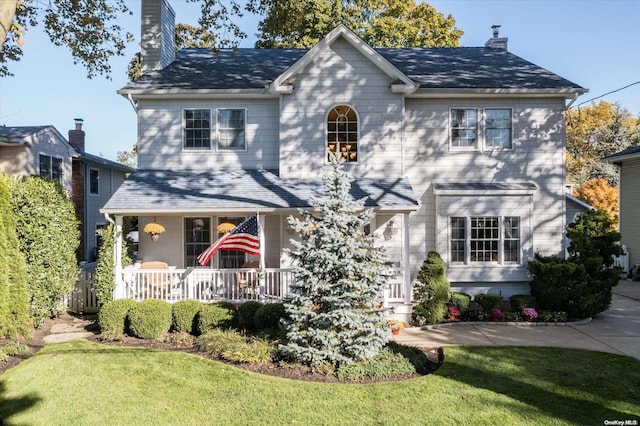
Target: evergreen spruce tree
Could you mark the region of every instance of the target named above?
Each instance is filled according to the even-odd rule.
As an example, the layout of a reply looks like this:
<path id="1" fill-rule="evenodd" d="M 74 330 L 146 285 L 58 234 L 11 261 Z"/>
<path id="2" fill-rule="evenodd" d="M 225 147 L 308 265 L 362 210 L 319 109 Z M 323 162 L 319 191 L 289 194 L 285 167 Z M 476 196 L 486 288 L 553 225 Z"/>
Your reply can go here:
<path id="1" fill-rule="evenodd" d="M 280 347 L 283 354 L 300 362 L 311 365 L 329 363 L 336 366 L 375 356 L 390 339 L 390 332 L 386 325 L 384 310 L 379 305 L 386 279 L 384 274 L 386 257 L 382 249 L 374 246 L 374 236 L 364 234 L 364 228 L 371 220 L 374 212 L 370 209 L 364 209 L 364 200 L 354 200 L 349 192 L 352 180 L 351 173 L 343 170 L 339 159 L 333 158 L 332 169 L 323 175 L 324 186 L 328 194 L 325 198 L 312 200 L 313 212 L 300 210 L 301 218 L 289 217 L 289 225 L 302 236 L 300 241 L 292 240 L 293 249 L 288 252 L 294 262 L 296 282 L 292 289 L 292 296 L 284 303 L 288 316 L 284 321 L 287 333 L 287 342 Z"/>

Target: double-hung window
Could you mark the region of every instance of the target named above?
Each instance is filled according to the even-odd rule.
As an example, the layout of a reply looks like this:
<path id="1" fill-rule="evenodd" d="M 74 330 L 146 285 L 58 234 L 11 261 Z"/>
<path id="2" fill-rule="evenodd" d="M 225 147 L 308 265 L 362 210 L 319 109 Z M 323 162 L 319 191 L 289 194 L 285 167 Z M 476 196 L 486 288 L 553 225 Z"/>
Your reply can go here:
<path id="1" fill-rule="evenodd" d="M 485 148 L 512 148 L 512 130 L 511 109 L 485 109 Z"/>
<path id="2" fill-rule="evenodd" d="M 39 154 L 39 175 L 46 178 L 56 182 L 62 185 L 62 159 L 42 154 Z"/>
<path id="3" fill-rule="evenodd" d="M 465 109 L 459 108 L 452 108 L 450 111 L 450 145 L 452 149 L 460 150 L 477 149 L 511 149 L 513 145 L 512 116 L 512 110 L 508 108 L 495 108 L 475 109 L 469 108 Z"/>
<path id="4" fill-rule="evenodd" d="M 208 217 L 186 217 L 184 220 L 184 267 L 191 267 L 200 266 L 196 258 L 209 247 L 211 243 L 211 219 Z"/>
<path id="5" fill-rule="evenodd" d="M 450 262 L 456 264 L 490 263 L 505 264 L 519 264 L 521 260 L 521 243 L 520 218 L 512 216 L 476 216 L 472 217 L 451 217 L 450 246 Z"/>
<path id="6" fill-rule="evenodd" d="M 451 109 L 450 127 L 451 129 L 451 146 L 458 148 L 474 148 L 477 146 L 478 126 L 478 113 L 477 109 Z"/>
<path id="7" fill-rule="evenodd" d="M 217 111 L 218 127 L 218 150 L 246 150 L 245 125 L 246 110 L 242 109 L 220 109 Z"/>
<path id="8" fill-rule="evenodd" d="M 210 149 L 211 145 L 211 111 L 208 109 L 186 109 L 184 112 L 184 149 Z"/>
<path id="9" fill-rule="evenodd" d="M 97 169 L 90 168 L 89 171 L 89 194 L 94 195 L 99 195 L 99 170 Z"/>

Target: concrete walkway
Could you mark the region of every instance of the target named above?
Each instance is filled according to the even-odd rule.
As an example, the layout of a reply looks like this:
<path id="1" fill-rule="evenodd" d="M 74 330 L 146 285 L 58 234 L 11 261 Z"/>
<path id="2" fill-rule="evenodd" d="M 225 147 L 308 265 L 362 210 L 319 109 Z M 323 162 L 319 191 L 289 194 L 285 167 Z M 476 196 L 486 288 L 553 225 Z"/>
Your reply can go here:
<path id="1" fill-rule="evenodd" d="M 422 347 L 437 347 L 455 345 L 494 346 L 534 346 L 575 348 L 606 352 L 633 357 L 640 360 L 640 282 L 622 280 L 613 290 L 612 304 L 609 310 L 598 315 L 590 321 L 583 321 L 566 325 L 548 325 L 536 323 L 523 323 L 516 325 L 509 325 L 505 323 L 455 323 L 419 328 L 405 328 L 394 340 L 399 343 Z"/>

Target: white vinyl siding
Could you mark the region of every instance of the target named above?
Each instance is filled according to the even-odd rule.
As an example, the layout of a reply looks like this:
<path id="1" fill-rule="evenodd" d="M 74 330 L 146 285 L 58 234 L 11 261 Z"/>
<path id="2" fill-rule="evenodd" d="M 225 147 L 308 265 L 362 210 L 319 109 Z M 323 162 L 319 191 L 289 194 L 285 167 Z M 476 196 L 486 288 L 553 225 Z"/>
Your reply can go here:
<path id="1" fill-rule="evenodd" d="M 624 161 L 620 169 L 620 205 L 619 210 L 620 214 L 619 223 L 619 228 L 622 236 L 621 243 L 626 246 L 630 257 L 630 267 L 636 264 L 640 263 L 640 227 L 638 226 L 640 215 L 640 158 Z"/>
<path id="2" fill-rule="evenodd" d="M 210 100 L 178 99 L 176 100 L 140 100 L 138 115 L 139 125 L 138 168 L 143 169 L 191 170 L 195 171 L 218 170 L 225 168 L 236 168 L 255 169 L 261 167 L 265 169 L 277 169 L 279 161 L 279 142 L 278 99 L 220 99 Z M 219 109 L 246 109 L 245 126 L 245 150 L 223 150 L 183 149 L 183 109 L 208 109 L 214 113 Z"/>
<path id="3" fill-rule="evenodd" d="M 280 121 L 280 155 L 279 166 L 280 176 L 284 178 L 306 178 L 316 174 L 326 166 L 327 134 L 327 112 L 336 105 L 347 105 L 357 111 L 358 125 L 358 134 L 356 175 L 365 174 L 370 177 L 402 176 L 402 155 L 403 95 L 391 92 L 392 79 L 383 73 L 371 59 L 359 53 L 345 40 L 337 40 L 296 76 L 293 82 L 295 89 L 291 95 L 282 95 Z"/>

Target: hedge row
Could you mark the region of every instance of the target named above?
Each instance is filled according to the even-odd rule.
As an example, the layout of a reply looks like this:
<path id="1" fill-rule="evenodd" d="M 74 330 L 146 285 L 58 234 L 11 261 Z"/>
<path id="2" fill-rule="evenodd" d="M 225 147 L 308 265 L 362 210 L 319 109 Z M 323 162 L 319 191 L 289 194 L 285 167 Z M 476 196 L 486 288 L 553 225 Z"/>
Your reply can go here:
<path id="1" fill-rule="evenodd" d="M 101 337 L 106 340 L 120 340 L 126 335 L 147 339 L 158 339 L 171 330 L 175 332 L 188 333 L 194 335 L 202 335 L 212 330 L 242 329 L 270 334 L 277 334 L 281 331 L 280 321 L 285 315 L 284 307 L 281 303 L 263 304 L 253 301 L 249 301 L 237 306 L 229 302 L 217 302 L 206 304 L 193 300 L 180 301 L 173 304 L 160 300 L 152 299 L 139 302 L 127 299 L 121 299 L 108 302 L 101 307 L 98 319 L 101 330 Z"/>

